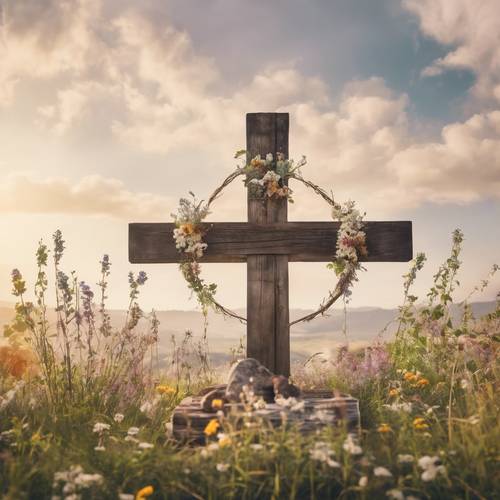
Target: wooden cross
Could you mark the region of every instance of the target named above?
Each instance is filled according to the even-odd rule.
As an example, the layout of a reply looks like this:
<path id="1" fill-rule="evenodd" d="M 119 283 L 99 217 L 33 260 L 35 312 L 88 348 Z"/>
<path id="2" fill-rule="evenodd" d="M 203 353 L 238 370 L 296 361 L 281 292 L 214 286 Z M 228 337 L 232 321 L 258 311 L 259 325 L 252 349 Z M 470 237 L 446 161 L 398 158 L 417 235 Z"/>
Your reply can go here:
<path id="1" fill-rule="evenodd" d="M 288 262 L 330 262 L 334 255 L 339 222 L 287 222 L 287 199 L 254 199 L 248 191 L 248 223 L 208 223 L 209 229 L 205 238 L 208 247 L 201 263 L 247 262 L 247 355 L 257 359 L 274 372 L 288 376 L 290 371 L 289 301 L 288 294 Z M 130 223 L 129 228 L 129 259 L 131 263 L 177 263 L 181 260 L 173 239 L 174 223 Z M 412 226 L 410 221 L 392 221 L 388 222 L 366 222 L 365 228 L 368 253 L 367 262 L 404 262 L 412 259 Z M 247 160 L 259 154 L 264 158 L 267 154 L 281 152 L 288 158 L 289 115 L 285 113 L 251 113 L 246 115 L 247 147 Z"/>

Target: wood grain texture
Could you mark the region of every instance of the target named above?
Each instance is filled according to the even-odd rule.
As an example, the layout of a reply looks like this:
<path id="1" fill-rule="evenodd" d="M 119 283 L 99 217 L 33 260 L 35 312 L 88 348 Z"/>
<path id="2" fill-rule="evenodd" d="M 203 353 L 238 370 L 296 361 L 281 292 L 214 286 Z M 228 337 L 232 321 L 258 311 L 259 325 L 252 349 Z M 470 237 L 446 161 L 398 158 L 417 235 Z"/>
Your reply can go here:
<path id="1" fill-rule="evenodd" d="M 326 426 L 336 426 L 344 423 L 350 432 L 358 432 L 360 423 L 359 401 L 346 394 L 341 394 L 335 391 L 318 390 L 320 391 L 304 391 L 301 396 L 305 404 L 304 412 L 295 412 L 275 404 L 268 404 L 265 409 L 255 412 L 255 416 L 265 420 L 275 428 L 284 424 L 282 413 L 285 412 L 287 416 L 286 423 L 296 425 L 305 434 L 316 431 Z M 212 413 L 207 413 L 200 409 L 201 396 L 195 396 L 184 399 L 176 408 L 172 416 L 173 434 L 176 439 L 184 441 L 189 441 L 195 444 L 205 444 L 204 429 L 210 420 L 217 417 Z M 238 415 L 243 415 L 244 409 L 242 405 L 234 404 L 226 404 L 223 409 L 225 416 L 232 415 L 239 425 L 244 421 L 238 422 Z M 318 410 L 322 413 L 323 421 L 317 418 Z"/>
<path id="2" fill-rule="evenodd" d="M 287 255 L 290 262 L 326 262 L 331 260 L 334 254 L 339 223 L 333 222 L 289 222 L 266 224 L 234 223 L 214 223 L 205 225 L 207 232 L 205 239 L 209 247 L 201 262 L 246 262 L 249 255 Z M 179 263 L 180 255 L 175 247 L 173 236 L 174 224 L 164 223 L 131 223 L 129 227 L 129 258 L 131 263 Z M 365 230 L 367 237 L 368 257 L 362 260 L 366 262 L 405 262 L 412 259 L 412 223 L 408 221 L 366 222 Z"/>
<path id="3" fill-rule="evenodd" d="M 290 372 L 288 282 L 288 257 L 285 255 L 259 254 L 247 254 L 247 356 L 255 358 L 275 373 L 279 373 L 288 376 Z M 247 148 L 247 161 L 258 155 L 265 157 L 269 152 L 275 156 L 279 152 L 288 157 L 289 116 L 285 113 L 248 113 L 246 117 Z M 266 197 L 257 200 L 248 188 L 248 223 L 264 225 L 274 223 L 283 223 L 287 221 L 287 200 L 271 200 Z"/>

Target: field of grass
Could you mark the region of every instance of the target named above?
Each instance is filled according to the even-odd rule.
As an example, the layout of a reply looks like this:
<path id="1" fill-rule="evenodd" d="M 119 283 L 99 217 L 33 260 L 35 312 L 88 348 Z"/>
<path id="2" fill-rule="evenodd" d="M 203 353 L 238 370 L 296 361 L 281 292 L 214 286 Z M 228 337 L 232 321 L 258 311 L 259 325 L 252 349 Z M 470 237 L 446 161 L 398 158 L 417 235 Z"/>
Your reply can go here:
<path id="1" fill-rule="evenodd" d="M 107 278 L 111 267 L 107 256 L 102 258 L 100 283 L 96 291 L 61 270 L 64 245 L 60 232 L 55 234 L 53 251 L 41 243 L 37 255 L 39 272 L 34 281 L 34 301 L 28 302 L 27 284 L 18 269 L 12 272 L 13 291 L 17 302 L 15 320 L 6 328 L 0 348 L 0 496 L 10 499 L 47 499 L 274 498 L 391 498 L 396 499 L 497 498 L 499 488 L 498 349 L 500 337 L 500 300 L 491 314 L 475 319 L 466 301 L 461 304 L 462 314 L 458 322 L 449 317 L 460 261 L 461 232 L 455 231 L 450 258 L 437 270 L 433 286 L 426 297 L 417 298 L 410 289 L 426 257 L 418 255 L 405 276 L 404 302 L 401 307 L 395 339 L 389 343 L 376 343 L 362 351 L 340 350 L 336 359 L 314 358 L 293 368 L 294 382 L 306 388 L 334 387 L 359 397 L 362 423 L 359 435 L 349 435 L 340 425 L 305 437 L 296 429 L 285 425 L 273 430 L 253 414 L 251 400 L 244 415 L 226 417 L 206 429 L 207 445 L 198 447 L 181 444 L 171 438 L 170 415 L 180 399 L 217 380 L 219 371 L 210 366 L 205 342 L 193 343 L 189 337 L 172 348 L 168 370 L 157 371 L 158 322 L 154 314 L 145 315 L 138 305 L 139 291 L 148 279 L 145 273 L 129 277 L 130 307 L 123 325 L 112 325 L 106 309 Z M 48 286 L 46 270 L 49 262 L 55 267 L 58 328 L 49 326 L 45 301 Z M 477 287 L 480 291 L 488 285 L 488 278 Z M 242 355 L 235 345 L 234 358 Z"/>

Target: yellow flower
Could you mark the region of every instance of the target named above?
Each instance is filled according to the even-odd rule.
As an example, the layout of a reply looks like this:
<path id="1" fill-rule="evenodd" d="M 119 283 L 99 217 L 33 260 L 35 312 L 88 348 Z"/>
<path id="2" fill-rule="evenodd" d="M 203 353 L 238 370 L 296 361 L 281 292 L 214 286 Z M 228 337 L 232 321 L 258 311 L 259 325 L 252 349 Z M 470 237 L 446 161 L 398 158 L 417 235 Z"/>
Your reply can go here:
<path id="1" fill-rule="evenodd" d="M 387 423 L 382 423 L 377 429 L 379 433 L 387 433 L 391 432 L 392 429 L 391 428 Z"/>
<path id="2" fill-rule="evenodd" d="M 154 490 L 153 486 L 149 485 L 140 489 L 136 494 L 135 500 L 143 500 L 153 494 Z"/>
<path id="3" fill-rule="evenodd" d="M 220 447 L 223 447 L 231 445 L 232 442 L 230 437 L 229 437 L 225 435 L 219 439 L 218 443 Z"/>
<path id="4" fill-rule="evenodd" d="M 211 405 L 213 409 L 222 409 L 223 405 L 223 403 L 222 399 L 215 399 L 212 401 L 212 405 Z"/>
<path id="5" fill-rule="evenodd" d="M 167 385 L 161 384 L 156 387 L 156 391 L 161 394 L 171 394 L 175 393 L 175 389 L 172 387 Z"/>
<path id="6" fill-rule="evenodd" d="M 204 430 L 204 433 L 208 436 L 215 434 L 220 426 L 220 425 L 217 419 L 213 419 L 209 421 Z"/>
<path id="7" fill-rule="evenodd" d="M 399 390 L 395 388 L 391 388 L 389 392 L 389 396 L 394 397 L 395 397 L 399 394 Z"/>
<path id="8" fill-rule="evenodd" d="M 425 430 L 429 428 L 429 427 L 424 418 L 420 417 L 418 417 L 414 419 L 413 424 L 414 428 L 418 430 Z"/>
<path id="9" fill-rule="evenodd" d="M 429 384 L 429 380 L 425 378 L 421 378 L 416 382 L 416 386 L 419 387 L 423 387 Z"/>

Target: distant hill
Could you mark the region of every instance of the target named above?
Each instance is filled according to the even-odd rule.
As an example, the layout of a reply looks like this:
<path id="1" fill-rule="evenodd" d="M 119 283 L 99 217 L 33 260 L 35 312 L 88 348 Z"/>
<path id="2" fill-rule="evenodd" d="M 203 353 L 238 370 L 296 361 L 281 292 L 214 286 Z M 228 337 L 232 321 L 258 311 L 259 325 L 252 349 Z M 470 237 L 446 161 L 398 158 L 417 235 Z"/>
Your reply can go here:
<path id="1" fill-rule="evenodd" d="M 344 311 L 334 309 L 327 315 L 308 323 L 301 323 L 293 327 L 291 333 L 291 343 L 292 359 L 301 360 L 317 352 L 323 352 L 326 357 L 332 355 L 338 346 L 347 342 L 353 346 L 362 346 L 372 341 L 386 328 L 382 338 L 389 339 L 394 333 L 397 324 L 391 323 L 397 317 L 398 309 L 386 309 L 373 307 L 348 308 L 347 317 L 347 336 L 343 335 Z M 171 311 L 156 311 L 160 324 L 160 352 L 166 354 L 172 351 L 172 338 L 179 342 L 187 330 L 191 331 L 195 340 L 201 337 L 203 330 L 203 318 L 201 313 L 196 311 L 169 310 Z M 208 335 L 211 357 L 215 360 L 223 360 L 228 357 L 231 349 L 237 347 L 241 340 L 245 343 L 245 325 L 234 319 L 211 313 L 209 316 Z M 494 310 L 495 302 L 474 302 L 471 307 L 477 318 Z M 13 318 L 13 304 L 2 301 L 0 305 L 0 326 L 7 323 Z M 112 322 L 115 327 L 123 324 L 125 319 L 125 311 L 110 310 Z M 304 310 L 291 310 L 291 318 L 295 319 L 312 311 Z M 52 309 L 49 314 L 50 323 L 55 323 L 55 313 Z M 453 306 L 452 313 L 456 318 L 459 314 L 459 306 Z M 245 310 L 239 310 L 241 314 L 245 315 Z"/>

